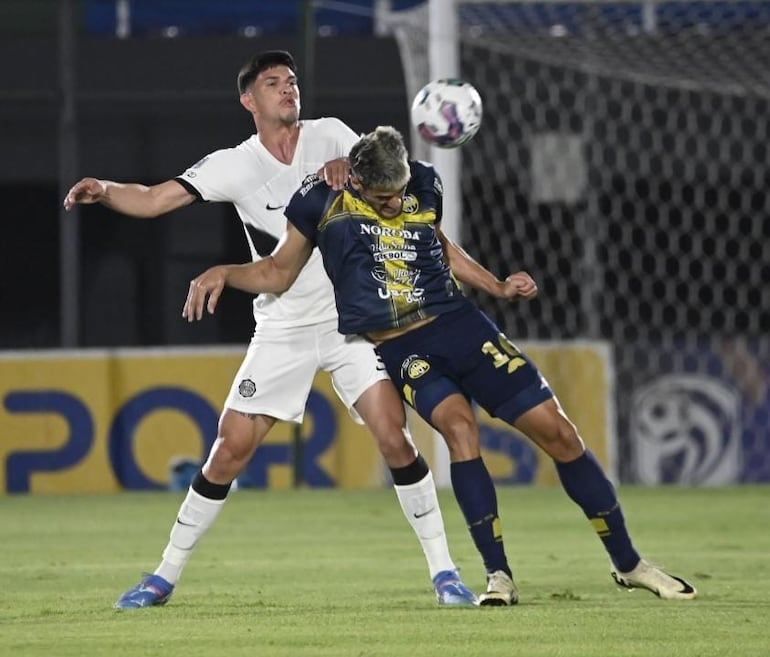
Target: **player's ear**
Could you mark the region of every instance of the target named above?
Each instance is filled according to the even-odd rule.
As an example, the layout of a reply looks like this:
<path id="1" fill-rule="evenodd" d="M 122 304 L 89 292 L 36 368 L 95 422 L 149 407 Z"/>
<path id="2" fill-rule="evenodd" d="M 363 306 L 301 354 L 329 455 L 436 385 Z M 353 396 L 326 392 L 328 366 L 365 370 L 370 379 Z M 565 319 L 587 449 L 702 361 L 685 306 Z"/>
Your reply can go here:
<path id="1" fill-rule="evenodd" d="M 256 107 L 253 99 L 248 91 L 246 91 L 240 95 L 240 102 L 243 107 L 253 115 L 256 111 Z"/>
<path id="2" fill-rule="evenodd" d="M 349 177 L 350 185 L 357 191 L 359 192 L 364 188 L 359 178 L 351 173 Z"/>

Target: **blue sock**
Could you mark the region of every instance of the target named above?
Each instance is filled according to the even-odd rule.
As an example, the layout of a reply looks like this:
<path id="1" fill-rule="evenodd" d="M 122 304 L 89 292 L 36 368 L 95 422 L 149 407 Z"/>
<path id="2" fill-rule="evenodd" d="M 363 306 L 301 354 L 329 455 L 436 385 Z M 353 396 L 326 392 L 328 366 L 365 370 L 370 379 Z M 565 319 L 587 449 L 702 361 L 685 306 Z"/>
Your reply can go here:
<path id="1" fill-rule="evenodd" d="M 474 543 L 482 556 L 487 572 L 501 570 L 512 576 L 504 550 L 501 525 L 498 515 L 498 509 L 496 493 L 491 477 L 482 459 L 478 458 L 472 460 L 451 463 L 450 470 L 452 484 L 455 496 L 467 523 Z"/>
<path id="2" fill-rule="evenodd" d="M 555 462 L 557 471 L 564 489 L 571 499 L 579 505 L 599 536 L 616 567 L 623 572 L 629 572 L 638 564 L 640 557 L 633 545 L 625 525 L 624 517 L 614 487 L 605 475 L 600 464 L 590 450 L 586 450 L 580 457 L 570 462 L 564 463 Z"/>

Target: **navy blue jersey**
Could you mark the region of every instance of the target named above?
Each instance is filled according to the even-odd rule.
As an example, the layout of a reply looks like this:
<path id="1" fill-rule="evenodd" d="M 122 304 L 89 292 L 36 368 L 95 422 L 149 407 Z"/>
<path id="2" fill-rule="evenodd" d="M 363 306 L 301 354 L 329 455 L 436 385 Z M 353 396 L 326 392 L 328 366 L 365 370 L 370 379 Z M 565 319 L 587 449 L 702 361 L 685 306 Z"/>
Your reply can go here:
<path id="1" fill-rule="evenodd" d="M 436 233 L 436 226 L 441 220 L 442 186 L 433 166 L 420 162 L 410 162 L 411 176 L 406 188 L 401 215 L 391 219 L 382 218 L 351 188 L 335 191 L 317 177 L 310 176 L 291 200 L 285 213 L 288 220 L 320 250 L 326 270 L 334 286 L 339 319 L 339 331 L 344 334 L 364 333 L 408 326 L 418 320 L 456 310 L 469 304 L 452 276 Z"/>

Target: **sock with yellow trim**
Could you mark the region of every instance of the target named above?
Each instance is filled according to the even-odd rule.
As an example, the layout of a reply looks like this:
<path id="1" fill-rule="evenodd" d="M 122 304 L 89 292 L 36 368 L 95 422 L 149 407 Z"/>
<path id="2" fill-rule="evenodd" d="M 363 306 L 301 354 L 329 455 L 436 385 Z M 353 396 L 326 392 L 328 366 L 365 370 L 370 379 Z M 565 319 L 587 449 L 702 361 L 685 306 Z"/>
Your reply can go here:
<path id="1" fill-rule="evenodd" d="M 599 536 L 616 567 L 622 572 L 631 572 L 639 562 L 640 556 L 633 545 L 625 524 L 624 516 L 613 485 L 605 475 L 601 466 L 590 450 L 586 450 L 579 458 L 567 463 L 555 462 L 557 471 L 565 491 L 574 502 L 579 505 Z"/>
<path id="2" fill-rule="evenodd" d="M 495 488 L 490 475 L 482 459 L 478 458 L 472 460 L 451 463 L 450 468 L 451 480 L 455 496 L 465 518 L 474 543 L 481 555 L 488 574 L 500 570 L 512 577 L 505 553 L 500 520 L 498 516 L 498 506 Z"/>

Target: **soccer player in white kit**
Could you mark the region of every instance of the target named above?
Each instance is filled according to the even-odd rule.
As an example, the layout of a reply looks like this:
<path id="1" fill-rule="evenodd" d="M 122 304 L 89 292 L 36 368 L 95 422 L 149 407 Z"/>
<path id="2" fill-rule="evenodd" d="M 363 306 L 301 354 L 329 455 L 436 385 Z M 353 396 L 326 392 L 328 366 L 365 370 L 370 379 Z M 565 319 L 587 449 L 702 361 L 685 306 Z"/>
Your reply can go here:
<path id="1" fill-rule="evenodd" d="M 254 300 L 255 333 L 228 395 L 219 423 L 218 434 L 205 463 L 195 477 L 180 508 L 158 568 L 119 598 L 116 608 L 139 608 L 167 603 L 195 547 L 220 513 L 234 479 L 241 473 L 277 420 L 301 422 L 313 379 L 319 369 L 330 372 L 336 392 L 349 409 L 368 425 L 391 472 L 401 508 L 421 542 L 439 604 L 476 604 L 476 597 L 461 580 L 448 549 L 443 521 L 431 472 L 408 436 L 403 404 L 392 405 L 402 412 L 384 416 L 375 409 L 389 406 L 389 396 L 399 397 L 370 343 L 360 338 L 340 335 L 333 289 L 316 250 L 291 289 L 281 295 L 262 294 Z M 333 187 L 342 189 L 350 169 L 345 156 L 359 137 L 338 118 L 299 121 L 300 102 L 294 60 L 286 51 L 269 51 L 253 57 L 238 73 L 239 102 L 252 114 L 258 132 L 236 147 L 215 151 L 172 180 L 151 186 L 85 178 L 73 186 L 64 200 L 64 207 L 98 202 L 121 213 L 138 217 L 155 217 L 200 200 L 233 203 L 243 223 L 253 260 L 260 259 L 246 227 L 251 226 L 279 238 L 285 231 L 284 206 L 308 174 L 322 174 Z"/>

